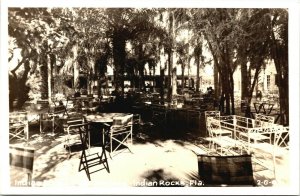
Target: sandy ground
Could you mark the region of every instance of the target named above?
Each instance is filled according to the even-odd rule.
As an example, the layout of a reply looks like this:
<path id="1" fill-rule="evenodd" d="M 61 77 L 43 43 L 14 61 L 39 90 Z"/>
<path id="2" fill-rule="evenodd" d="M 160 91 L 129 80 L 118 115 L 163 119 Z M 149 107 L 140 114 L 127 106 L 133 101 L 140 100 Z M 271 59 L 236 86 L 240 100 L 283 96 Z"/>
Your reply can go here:
<path id="1" fill-rule="evenodd" d="M 132 146 L 130 145 L 131 153 L 127 148 L 110 155 L 107 151 L 108 162 L 110 173 L 102 165 L 98 165 L 92 168 L 91 181 L 89 181 L 84 170 L 78 172 L 79 160 L 81 152 L 77 151 L 72 152 L 70 158 L 68 157 L 69 153 L 64 147 L 64 135 L 60 134 L 53 136 L 46 134 L 42 136 L 38 134 L 33 135 L 27 145 L 36 148 L 35 155 L 33 177 L 33 187 L 51 187 L 55 188 L 74 187 L 94 187 L 98 188 L 121 187 L 131 187 L 140 186 L 144 187 L 159 186 L 176 186 L 195 187 L 199 186 L 197 158 L 197 154 L 207 154 L 207 147 L 196 139 L 187 141 L 178 139 L 155 139 L 151 138 L 146 134 L 143 133 L 135 135 Z M 287 153 L 281 153 L 276 160 L 276 179 L 273 170 L 273 163 L 272 158 L 269 153 L 261 154 L 255 157 L 259 160 L 263 160 L 264 164 L 258 164 L 253 160 L 254 178 L 257 186 L 287 186 L 289 183 L 289 177 L 286 172 L 289 164 Z M 92 147 L 88 152 L 92 154 L 96 152 L 101 152 L 101 148 L 97 147 Z M 11 186 L 18 186 L 15 180 L 11 179 Z M 14 171 L 12 171 L 12 175 L 16 175 Z M 267 167 L 266 169 L 262 165 Z"/>

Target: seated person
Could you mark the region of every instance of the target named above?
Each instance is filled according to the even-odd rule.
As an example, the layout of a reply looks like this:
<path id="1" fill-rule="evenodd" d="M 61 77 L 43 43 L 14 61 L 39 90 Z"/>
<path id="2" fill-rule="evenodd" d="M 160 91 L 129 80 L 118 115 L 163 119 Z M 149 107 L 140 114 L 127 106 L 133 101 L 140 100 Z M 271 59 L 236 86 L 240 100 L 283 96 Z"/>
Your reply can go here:
<path id="1" fill-rule="evenodd" d="M 80 95 L 81 95 L 79 90 L 76 90 L 74 94 L 74 97 L 80 97 Z"/>

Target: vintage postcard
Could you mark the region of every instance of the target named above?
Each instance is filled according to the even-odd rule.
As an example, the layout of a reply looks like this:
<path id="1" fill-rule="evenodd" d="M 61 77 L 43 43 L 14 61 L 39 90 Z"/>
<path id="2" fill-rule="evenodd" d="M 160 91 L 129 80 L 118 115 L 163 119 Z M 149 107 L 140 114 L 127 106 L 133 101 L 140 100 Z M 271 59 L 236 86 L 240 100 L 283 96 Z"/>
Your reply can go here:
<path id="1" fill-rule="evenodd" d="M 1 181 L 0 192 L 5 195 L 18 194 L 77 194 L 90 195 L 120 194 L 229 195 L 263 194 L 268 195 L 299 195 L 299 84 L 300 2 L 296 0 L 254 1 L 215 0 L 211 1 L 197 0 L 109 1 L 105 0 L 51 1 L 29 1 L 3 0 L 1 4 L 1 131 Z"/>

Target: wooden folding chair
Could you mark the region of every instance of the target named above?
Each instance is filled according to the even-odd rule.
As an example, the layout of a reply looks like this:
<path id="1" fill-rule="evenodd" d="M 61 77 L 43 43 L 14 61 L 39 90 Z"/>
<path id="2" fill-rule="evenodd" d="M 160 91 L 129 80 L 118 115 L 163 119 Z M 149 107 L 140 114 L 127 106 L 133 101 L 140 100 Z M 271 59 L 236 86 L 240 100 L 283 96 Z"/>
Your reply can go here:
<path id="1" fill-rule="evenodd" d="M 256 186 L 254 181 L 252 164 L 251 155 L 224 156 L 199 155 L 197 155 L 198 165 L 198 171 L 199 177 L 202 182 L 205 186 Z"/>
<path id="2" fill-rule="evenodd" d="M 22 186 L 26 185 L 27 186 L 31 186 L 32 184 L 32 179 L 34 160 L 34 155 L 35 149 L 27 147 L 20 147 L 11 145 L 9 146 L 10 150 L 9 152 L 10 170 L 11 184 L 14 186 Z M 26 177 L 24 182 L 24 175 L 27 175 L 27 179 Z"/>
<path id="3" fill-rule="evenodd" d="M 91 174 L 102 169 L 104 169 L 102 168 L 91 172 L 90 169 L 92 167 L 103 164 L 104 168 L 108 171 L 106 172 L 110 173 L 106 154 L 104 142 L 101 146 L 101 154 L 97 153 L 89 153 L 91 152 L 86 150 L 90 148 L 90 137 L 89 130 L 90 132 L 89 123 L 81 123 L 83 124 L 72 125 L 70 126 L 74 129 L 78 129 L 79 135 L 80 135 L 81 145 L 81 153 L 79 167 L 79 172 L 83 170 L 85 170 L 87 176 L 90 181 L 91 179 L 90 173 Z"/>

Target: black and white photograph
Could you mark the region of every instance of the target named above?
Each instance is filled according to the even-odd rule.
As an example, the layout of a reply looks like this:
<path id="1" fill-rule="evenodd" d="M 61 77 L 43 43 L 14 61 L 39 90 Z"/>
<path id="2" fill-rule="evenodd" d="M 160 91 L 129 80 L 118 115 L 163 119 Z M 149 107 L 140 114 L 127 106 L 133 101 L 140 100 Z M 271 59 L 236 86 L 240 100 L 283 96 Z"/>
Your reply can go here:
<path id="1" fill-rule="evenodd" d="M 1 180 L 0 193 L 5 194 L 137 194 L 174 194 L 211 195 L 233 194 L 299 195 L 299 48 L 300 1 L 284 1 L 205 1 L 200 0 L 184 1 L 100 1 L 6 1 L 1 1 L 1 127 Z"/>

